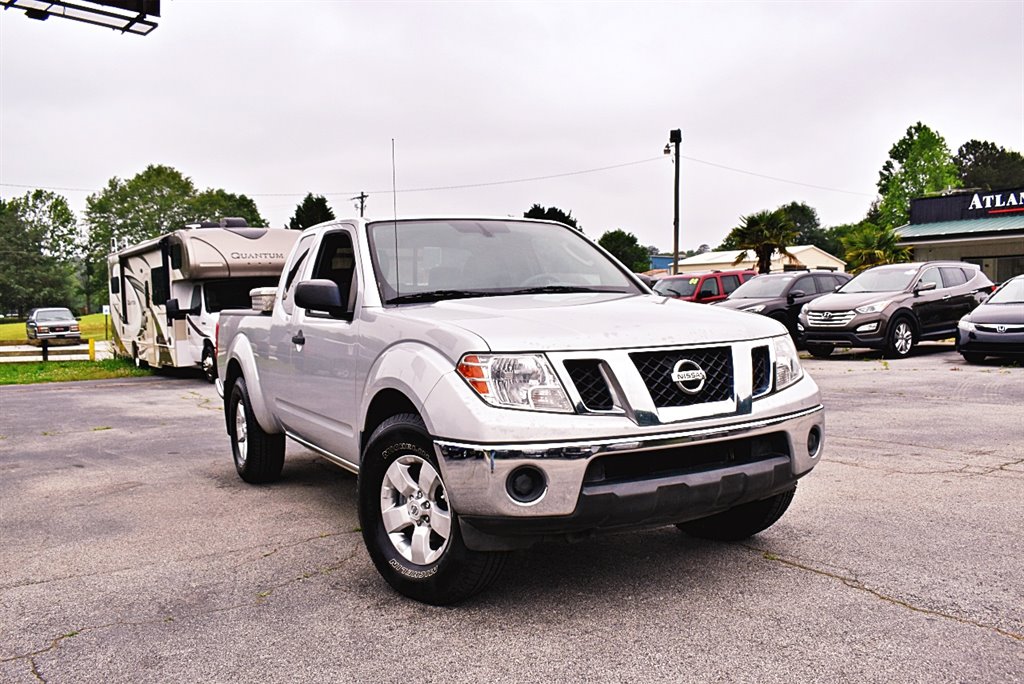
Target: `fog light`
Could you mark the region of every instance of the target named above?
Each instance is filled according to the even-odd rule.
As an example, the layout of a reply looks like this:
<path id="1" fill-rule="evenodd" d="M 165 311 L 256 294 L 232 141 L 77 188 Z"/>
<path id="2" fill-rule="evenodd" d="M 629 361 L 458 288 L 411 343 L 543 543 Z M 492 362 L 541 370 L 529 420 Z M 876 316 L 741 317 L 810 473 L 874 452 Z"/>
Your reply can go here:
<path id="1" fill-rule="evenodd" d="M 820 449 L 822 436 L 820 428 L 817 426 L 813 426 L 809 432 L 807 440 L 807 447 L 809 455 L 813 458 L 817 457 Z"/>
<path id="2" fill-rule="evenodd" d="M 856 328 L 856 332 L 861 333 L 871 332 L 875 331 L 878 327 L 878 321 L 868 324 L 862 325 Z"/>
<path id="3" fill-rule="evenodd" d="M 506 490 L 508 494 L 514 501 L 525 504 L 533 503 L 539 500 L 546 490 L 546 481 L 543 473 L 538 469 L 531 466 L 523 466 L 512 471 L 506 481 Z"/>

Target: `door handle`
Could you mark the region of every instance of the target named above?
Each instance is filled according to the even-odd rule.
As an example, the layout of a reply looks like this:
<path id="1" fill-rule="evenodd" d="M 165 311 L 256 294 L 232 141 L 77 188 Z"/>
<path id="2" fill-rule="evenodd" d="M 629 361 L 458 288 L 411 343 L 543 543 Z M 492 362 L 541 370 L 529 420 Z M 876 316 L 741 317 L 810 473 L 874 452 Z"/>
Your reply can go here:
<path id="1" fill-rule="evenodd" d="M 943 296 L 942 299 L 943 300 L 947 300 L 952 298 L 952 295 L 946 294 L 948 295 Z"/>
<path id="2" fill-rule="evenodd" d="M 301 330 L 291 338 L 292 342 L 296 345 L 300 346 L 305 343 L 305 339 Z"/>

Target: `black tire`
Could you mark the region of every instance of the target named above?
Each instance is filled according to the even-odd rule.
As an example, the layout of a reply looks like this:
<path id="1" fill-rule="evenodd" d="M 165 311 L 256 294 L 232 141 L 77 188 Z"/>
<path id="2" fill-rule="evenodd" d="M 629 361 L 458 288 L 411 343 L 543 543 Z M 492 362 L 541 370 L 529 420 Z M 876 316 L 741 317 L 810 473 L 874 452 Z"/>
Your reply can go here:
<path id="1" fill-rule="evenodd" d="M 216 358 L 214 354 L 212 346 L 205 344 L 202 354 L 200 365 L 205 378 L 210 383 L 214 383 L 217 378 Z"/>
<path id="2" fill-rule="evenodd" d="M 779 520 L 788 508 L 793 499 L 796 490 L 795 486 L 791 489 L 763 500 L 747 503 L 712 516 L 676 525 L 678 528 L 690 536 L 717 541 L 736 541 L 748 538 L 766 529 Z"/>
<path id="3" fill-rule="evenodd" d="M 363 453 L 358 482 L 360 523 L 365 544 L 376 569 L 396 591 L 414 600 L 433 605 L 445 605 L 458 602 L 482 591 L 496 579 L 506 559 L 506 553 L 473 551 L 467 548 L 462 539 L 457 514 L 448 505 L 442 477 L 423 420 L 415 414 L 400 414 L 387 419 L 372 434 Z M 405 475 L 403 482 L 416 486 L 406 497 L 389 477 L 388 472 Z M 395 514 L 388 530 L 385 524 L 385 506 Z M 413 562 L 413 555 L 419 555 L 422 563 Z"/>
<path id="4" fill-rule="evenodd" d="M 244 379 L 239 377 L 232 387 L 226 402 L 228 432 L 231 440 L 233 458 L 237 472 L 244 481 L 253 484 L 261 484 L 274 481 L 279 478 L 283 466 L 285 451 L 285 436 L 281 434 L 271 434 L 264 431 L 255 418 Z"/>
<path id="5" fill-rule="evenodd" d="M 962 356 L 967 363 L 976 364 L 982 363 L 985 359 L 986 355 L 980 353 L 972 352 L 960 352 Z"/>
<path id="6" fill-rule="evenodd" d="M 834 349 L 834 345 L 831 344 L 806 343 L 806 349 L 814 358 L 825 358 L 829 357 Z"/>
<path id="7" fill-rule="evenodd" d="M 905 315 L 890 321 L 886 336 L 885 356 L 889 358 L 905 358 L 910 354 L 917 341 L 913 322 Z"/>

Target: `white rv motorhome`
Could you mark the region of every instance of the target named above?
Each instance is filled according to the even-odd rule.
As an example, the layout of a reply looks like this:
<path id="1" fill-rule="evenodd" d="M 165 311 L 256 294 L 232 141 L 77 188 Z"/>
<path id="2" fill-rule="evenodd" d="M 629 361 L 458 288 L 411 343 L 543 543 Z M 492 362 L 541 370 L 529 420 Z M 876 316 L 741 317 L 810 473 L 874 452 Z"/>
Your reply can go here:
<path id="1" fill-rule="evenodd" d="M 206 222 L 174 231 L 136 245 L 123 247 L 108 256 L 109 292 L 115 344 L 120 354 L 154 367 L 180 367 L 199 366 L 211 382 L 216 378 L 214 339 L 220 310 L 231 308 L 251 308 L 250 289 L 276 285 L 285 261 L 301 232 L 295 230 L 249 227 L 243 219 L 223 219 L 217 223 Z"/>

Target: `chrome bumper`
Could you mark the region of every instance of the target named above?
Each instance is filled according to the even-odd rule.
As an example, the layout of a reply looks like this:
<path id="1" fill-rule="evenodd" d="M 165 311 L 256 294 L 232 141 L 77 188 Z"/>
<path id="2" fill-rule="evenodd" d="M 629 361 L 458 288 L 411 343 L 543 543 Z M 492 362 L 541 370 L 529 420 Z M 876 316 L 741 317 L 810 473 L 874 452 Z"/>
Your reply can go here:
<path id="1" fill-rule="evenodd" d="M 474 444 L 445 440 L 435 440 L 434 445 L 452 504 L 459 515 L 522 518 L 571 515 L 575 510 L 583 487 L 584 476 L 592 459 L 609 454 L 636 454 L 639 459 L 649 452 L 781 432 L 786 434 L 789 445 L 791 472 L 795 478 L 807 473 L 818 461 L 824 445 L 824 417 L 822 405 L 817 405 L 796 412 L 725 425 L 626 438 L 614 438 L 583 441 L 494 444 Z M 506 479 L 514 469 L 528 463 L 544 472 L 548 488 L 540 499 L 528 504 L 518 503 L 506 492 Z M 815 426 L 822 439 L 812 455 L 808 449 L 808 436 Z"/>

